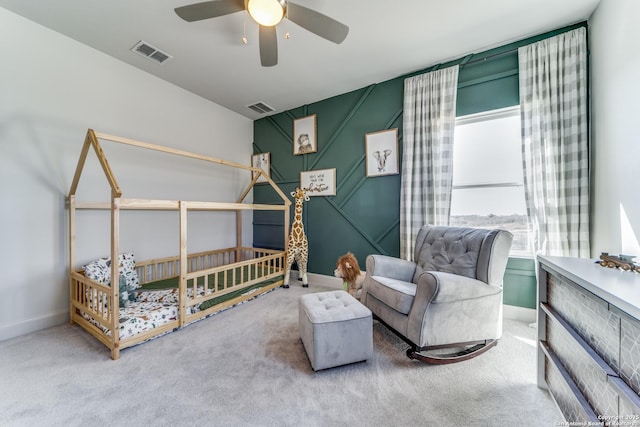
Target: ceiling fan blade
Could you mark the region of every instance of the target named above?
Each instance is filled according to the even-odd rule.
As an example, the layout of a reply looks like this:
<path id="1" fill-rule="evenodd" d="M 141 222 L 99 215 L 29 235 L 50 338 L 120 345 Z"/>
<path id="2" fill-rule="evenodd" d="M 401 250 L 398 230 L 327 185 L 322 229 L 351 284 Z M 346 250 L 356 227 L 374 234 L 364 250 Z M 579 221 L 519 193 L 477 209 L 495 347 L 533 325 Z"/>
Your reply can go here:
<path id="1" fill-rule="evenodd" d="M 276 65 L 278 59 L 277 46 L 276 27 L 274 26 L 268 27 L 260 25 L 259 30 L 259 45 L 261 64 L 262 66 L 267 67 Z"/>
<path id="2" fill-rule="evenodd" d="M 188 22 L 192 22 L 226 15 L 244 10 L 244 0 L 212 0 L 188 5 L 176 8 L 174 10 L 178 16 Z"/>
<path id="3" fill-rule="evenodd" d="M 287 18 L 291 21 L 313 33 L 334 43 L 339 44 L 347 37 L 349 30 L 347 26 L 325 15 L 311 9 L 287 1 Z"/>

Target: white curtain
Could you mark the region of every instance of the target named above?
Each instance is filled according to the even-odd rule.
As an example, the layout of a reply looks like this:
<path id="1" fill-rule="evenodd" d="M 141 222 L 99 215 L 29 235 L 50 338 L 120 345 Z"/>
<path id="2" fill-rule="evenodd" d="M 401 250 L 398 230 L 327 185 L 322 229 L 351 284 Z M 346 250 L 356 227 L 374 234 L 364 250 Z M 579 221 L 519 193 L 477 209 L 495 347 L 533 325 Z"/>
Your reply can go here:
<path id="1" fill-rule="evenodd" d="M 453 156 L 453 139 L 454 135 L 458 74 L 459 66 L 451 67 L 405 79 L 404 86 L 403 127 L 403 149 L 400 212 L 400 258 L 411 260 L 418 230 L 425 224 L 448 225 L 451 200 Z"/>
<path id="2" fill-rule="evenodd" d="M 522 138 L 525 193 L 528 214 L 531 225 L 535 252 L 549 255 L 583 257 L 589 257 L 589 161 L 587 101 L 587 53 L 585 28 L 579 28 L 518 49 L 519 62 L 520 100 L 522 120 Z"/>

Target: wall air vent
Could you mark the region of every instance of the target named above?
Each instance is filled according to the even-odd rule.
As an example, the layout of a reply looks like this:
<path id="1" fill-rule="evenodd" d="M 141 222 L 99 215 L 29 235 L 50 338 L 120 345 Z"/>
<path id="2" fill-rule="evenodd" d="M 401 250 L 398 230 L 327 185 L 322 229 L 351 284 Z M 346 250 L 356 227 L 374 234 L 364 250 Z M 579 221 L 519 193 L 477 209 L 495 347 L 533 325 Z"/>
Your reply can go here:
<path id="1" fill-rule="evenodd" d="M 275 111 L 275 109 L 266 104 L 262 102 L 257 102 L 255 103 L 247 106 L 247 108 L 251 109 L 251 110 L 260 114 L 263 114 Z"/>
<path id="2" fill-rule="evenodd" d="M 172 58 L 172 56 L 164 52 L 141 40 L 135 45 L 130 50 L 141 55 L 158 63 L 162 63 Z"/>

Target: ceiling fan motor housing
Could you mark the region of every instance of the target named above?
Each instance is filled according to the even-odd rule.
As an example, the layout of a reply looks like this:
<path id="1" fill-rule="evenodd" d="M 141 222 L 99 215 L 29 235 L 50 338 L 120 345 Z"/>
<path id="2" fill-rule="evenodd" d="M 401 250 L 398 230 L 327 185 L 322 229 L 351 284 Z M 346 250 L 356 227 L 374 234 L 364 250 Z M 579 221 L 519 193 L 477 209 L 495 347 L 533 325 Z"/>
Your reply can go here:
<path id="1" fill-rule="evenodd" d="M 246 9 L 254 21 L 263 26 L 275 26 L 283 19 L 286 13 L 286 0 L 246 0 Z"/>

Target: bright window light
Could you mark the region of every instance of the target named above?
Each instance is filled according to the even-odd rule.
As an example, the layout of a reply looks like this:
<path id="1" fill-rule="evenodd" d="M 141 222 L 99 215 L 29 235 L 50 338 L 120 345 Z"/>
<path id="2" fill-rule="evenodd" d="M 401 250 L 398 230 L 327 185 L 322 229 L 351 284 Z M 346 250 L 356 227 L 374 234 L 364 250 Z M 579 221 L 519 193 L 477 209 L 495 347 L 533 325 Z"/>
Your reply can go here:
<path id="1" fill-rule="evenodd" d="M 486 228 L 500 228 L 508 230 L 514 234 L 511 254 L 518 256 L 533 256 L 529 241 L 529 229 L 526 212 L 524 192 L 521 139 L 520 110 L 517 106 L 457 118 L 454 139 L 453 186 L 450 219 L 450 225 Z"/>

